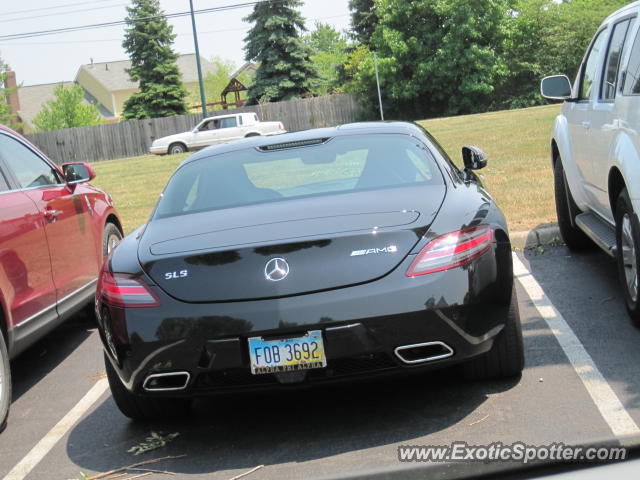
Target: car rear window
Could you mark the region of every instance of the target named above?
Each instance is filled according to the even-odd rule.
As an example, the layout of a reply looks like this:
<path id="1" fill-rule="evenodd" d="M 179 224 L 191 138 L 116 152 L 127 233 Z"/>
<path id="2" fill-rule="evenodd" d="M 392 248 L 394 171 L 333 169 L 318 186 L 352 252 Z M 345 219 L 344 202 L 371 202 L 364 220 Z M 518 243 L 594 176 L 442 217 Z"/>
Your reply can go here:
<path id="1" fill-rule="evenodd" d="M 351 136 L 334 138 L 315 145 L 266 151 L 250 149 L 208 157 L 186 164 L 177 171 L 167 185 L 156 210 L 156 218 L 297 198 L 389 188 L 407 185 L 418 185 L 443 184 L 443 178 L 431 154 L 423 144 L 407 136 L 385 134 L 373 136 Z"/>

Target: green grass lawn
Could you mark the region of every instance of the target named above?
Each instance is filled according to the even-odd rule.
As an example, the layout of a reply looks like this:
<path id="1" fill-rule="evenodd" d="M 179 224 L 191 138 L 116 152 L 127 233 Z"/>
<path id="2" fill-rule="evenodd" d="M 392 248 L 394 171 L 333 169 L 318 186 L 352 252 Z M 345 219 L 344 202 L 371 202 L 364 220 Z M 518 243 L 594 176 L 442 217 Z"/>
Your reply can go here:
<path id="1" fill-rule="evenodd" d="M 549 137 L 553 120 L 559 111 L 559 105 L 551 105 L 526 109 L 436 119 L 419 122 L 435 136 L 458 165 L 462 163 L 460 151 L 463 145 L 475 145 L 483 148 L 489 156 L 489 165 L 482 173 L 485 184 L 505 213 L 512 231 L 527 230 L 542 224 L 555 221 L 552 178 L 549 156 Z M 123 221 L 125 232 L 129 233 L 147 220 L 160 192 L 175 169 L 188 154 L 173 156 L 159 156 L 151 155 L 111 161 L 93 163 L 98 176 L 93 183 L 111 194 Z"/>
<path id="2" fill-rule="evenodd" d="M 436 119 L 418 122 L 433 134 L 458 166 L 462 166 L 461 149 L 462 145 L 475 145 L 482 148 L 489 156 L 488 166 L 482 172 L 483 182 L 505 214 L 511 231 L 528 230 L 542 224 L 556 221 L 553 191 L 553 179 L 549 154 L 550 136 L 553 120 L 560 110 L 560 104 L 523 109 Z"/>
<path id="3" fill-rule="evenodd" d="M 180 155 L 164 156 L 148 155 L 117 160 L 97 162 L 92 164 L 97 176 L 92 183 L 110 194 L 120 215 L 126 235 L 142 224 L 146 222 L 161 192 L 169 178 L 179 164 L 189 155 L 187 154 Z"/>

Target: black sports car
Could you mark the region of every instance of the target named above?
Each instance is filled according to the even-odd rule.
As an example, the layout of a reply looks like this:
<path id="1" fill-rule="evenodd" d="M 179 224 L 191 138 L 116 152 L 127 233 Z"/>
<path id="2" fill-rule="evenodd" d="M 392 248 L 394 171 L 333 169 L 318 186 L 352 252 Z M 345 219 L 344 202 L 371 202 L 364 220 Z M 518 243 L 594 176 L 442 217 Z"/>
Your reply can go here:
<path id="1" fill-rule="evenodd" d="M 97 289 L 96 309 L 105 351 L 106 370 L 114 398 L 124 415 L 137 419 L 186 412 L 192 397 L 221 392 L 306 385 L 456 365 L 467 378 L 490 378 L 519 375 L 524 363 L 521 330 L 513 284 L 511 251 L 505 218 L 472 170 L 486 166 L 486 156 L 476 147 L 463 148 L 464 170 L 459 170 L 425 129 L 408 122 L 354 124 L 269 137 L 258 137 L 208 148 L 186 159 L 170 179 L 148 223 L 124 239 L 105 264 Z"/>

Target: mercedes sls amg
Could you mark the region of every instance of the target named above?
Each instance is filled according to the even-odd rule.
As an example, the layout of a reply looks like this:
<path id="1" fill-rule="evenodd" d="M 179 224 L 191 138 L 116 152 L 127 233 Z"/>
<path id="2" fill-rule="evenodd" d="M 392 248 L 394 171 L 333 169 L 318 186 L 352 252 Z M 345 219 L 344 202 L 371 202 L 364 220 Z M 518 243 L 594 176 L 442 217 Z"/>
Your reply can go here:
<path id="1" fill-rule="evenodd" d="M 122 413 L 132 418 L 149 418 L 186 412 L 193 397 L 224 392 L 274 388 L 280 389 L 454 366 L 467 377 L 480 379 L 519 375 L 524 365 L 522 338 L 512 274 L 511 251 L 505 218 L 474 172 L 488 163 L 483 151 L 475 147 L 463 147 L 464 169 L 458 169 L 435 140 L 422 128 L 408 122 L 352 124 L 270 137 L 258 137 L 210 147 L 186 159 L 169 180 L 148 222 L 123 240 L 105 264 L 97 287 L 96 306 L 111 391 Z"/>

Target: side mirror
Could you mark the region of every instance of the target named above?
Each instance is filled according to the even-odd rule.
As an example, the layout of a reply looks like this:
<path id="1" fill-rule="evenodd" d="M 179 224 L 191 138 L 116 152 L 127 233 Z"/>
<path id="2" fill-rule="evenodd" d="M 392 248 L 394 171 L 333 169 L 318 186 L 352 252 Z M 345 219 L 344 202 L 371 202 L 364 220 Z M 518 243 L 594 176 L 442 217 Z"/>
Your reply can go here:
<path id="1" fill-rule="evenodd" d="M 465 169 L 470 170 L 478 170 L 483 168 L 487 165 L 488 157 L 484 151 L 477 147 L 473 146 L 464 146 L 462 149 L 462 155 Z"/>
<path id="2" fill-rule="evenodd" d="M 86 162 L 78 162 L 76 163 L 66 163 L 62 165 L 62 168 L 66 182 L 70 185 L 87 182 L 93 179 L 96 175 L 92 168 Z"/>
<path id="3" fill-rule="evenodd" d="M 563 75 L 557 75 L 555 76 L 546 76 L 541 82 L 540 89 L 541 95 L 545 98 L 553 100 L 571 100 L 572 90 L 570 82 L 567 76 Z"/>

